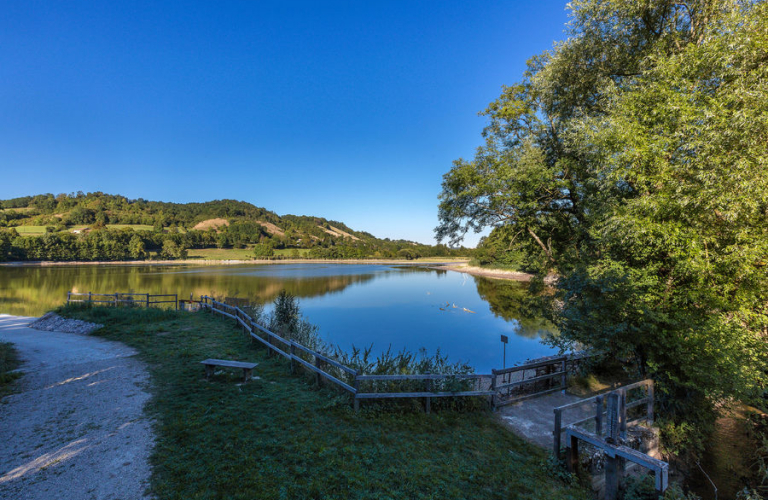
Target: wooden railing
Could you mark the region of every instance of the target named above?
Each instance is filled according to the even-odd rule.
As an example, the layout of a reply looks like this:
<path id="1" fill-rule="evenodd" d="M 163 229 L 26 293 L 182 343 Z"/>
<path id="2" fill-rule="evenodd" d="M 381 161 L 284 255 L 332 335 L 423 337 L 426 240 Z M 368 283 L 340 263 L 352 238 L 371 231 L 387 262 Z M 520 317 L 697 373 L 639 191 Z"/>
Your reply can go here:
<path id="1" fill-rule="evenodd" d="M 348 367 L 329 357 L 306 347 L 293 340 L 283 338 L 260 325 L 241 309 L 216 300 L 208 296 L 202 296 L 200 302 L 203 308 L 232 319 L 255 341 L 259 342 L 275 354 L 281 355 L 290 361 L 292 373 L 298 364 L 314 374 L 319 385 L 326 381 L 351 394 L 354 399 L 354 407 L 357 411 L 361 400 L 367 400 L 401 398 L 424 398 L 426 412 L 431 411 L 431 399 L 445 397 L 493 397 L 495 393 L 491 386 L 492 375 L 466 374 L 365 375 L 352 368 Z M 424 391 L 383 392 L 376 391 L 376 382 L 391 382 L 424 384 Z M 461 390 L 435 390 L 455 385 L 472 385 L 472 387 L 460 387 Z"/>
<path id="2" fill-rule="evenodd" d="M 605 421 L 607 396 L 612 393 L 619 393 L 621 404 L 620 412 L 626 417 L 627 410 L 645 405 L 645 412 L 636 418 L 622 420 L 620 432 L 625 433 L 627 425 L 642 420 L 646 420 L 649 426 L 653 423 L 654 386 L 652 380 L 648 379 L 621 387 L 617 389 L 583 399 L 573 403 L 554 408 L 553 452 L 556 456 L 560 456 L 561 439 L 565 428 L 594 423 L 592 429 L 596 435 L 601 436 L 603 432 L 603 422 Z M 564 413 L 575 408 L 583 407 L 586 405 L 594 406 L 590 416 L 565 423 L 563 417 Z"/>
<path id="3" fill-rule="evenodd" d="M 576 470 L 579 460 L 579 441 L 583 441 L 601 450 L 605 457 L 605 500 L 614 500 L 618 497 L 619 479 L 624 469 L 624 461 L 629 461 L 639 465 L 653 472 L 655 476 L 655 489 L 660 497 L 668 487 L 669 464 L 622 444 L 622 440 L 626 439 L 629 424 L 645 420 L 649 427 L 653 423 L 654 385 L 652 380 L 644 380 L 623 387 L 569 404 L 554 409 L 555 416 L 553 436 L 555 456 L 560 456 L 561 433 L 565 433 L 566 453 L 566 463 L 569 471 Z M 593 414 L 563 426 L 563 413 L 585 405 L 594 406 Z M 635 408 L 645 409 L 631 419 L 629 411 Z M 592 428 L 577 427 L 586 425 Z"/>
<path id="4" fill-rule="evenodd" d="M 103 304 L 118 306 L 144 306 L 149 307 L 156 304 L 174 304 L 174 308 L 178 308 L 178 298 L 177 294 L 160 294 L 138 293 L 125 293 L 103 294 L 89 292 L 83 293 L 67 291 L 67 304 L 74 303 Z M 155 300 L 159 298 L 168 300 Z"/>
<path id="5" fill-rule="evenodd" d="M 354 399 L 354 409 L 358 409 L 361 400 L 404 398 L 424 398 L 426 412 L 431 411 L 431 398 L 458 397 L 488 397 L 493 409 L 529 397 L 566 388 L 567 373 L 572 370 L 583 357 L 565 356 L 544 358 L 502 370 L 492 370 L 492 374 L 435 374 L 379 375 L 362 374 L 330 357 L 268 330 L 240 308 L 217 300 L 209 296 L 201 296 L 198 302 L 191 297 L 180 302 L 200 304 L 201 308 L 234 320 L 252 340 L 265 346 L 270 354 L 283 356 L 290 361 L 292 373 L 298 365 L 315 374 L 317 384 L 328 382 L 351 394 Z M 67 292 L 67 303 L 147 306 L 171 303 L 178 309 L 180 303 L 176 294 L 125 293 L 104 294 Z"/>

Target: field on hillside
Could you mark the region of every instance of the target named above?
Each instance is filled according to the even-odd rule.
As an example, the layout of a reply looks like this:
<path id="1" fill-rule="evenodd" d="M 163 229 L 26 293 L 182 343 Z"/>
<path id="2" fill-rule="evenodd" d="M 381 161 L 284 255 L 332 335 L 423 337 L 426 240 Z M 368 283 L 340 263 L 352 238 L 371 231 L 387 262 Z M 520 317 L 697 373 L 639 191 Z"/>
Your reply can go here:
<path id="1" fill-rule="evenodd" d="M 46 226 L 18 226 L 13 228 L 21 235 L 26 236 L 36 236 L 41 235 L 46 233 Z"/>

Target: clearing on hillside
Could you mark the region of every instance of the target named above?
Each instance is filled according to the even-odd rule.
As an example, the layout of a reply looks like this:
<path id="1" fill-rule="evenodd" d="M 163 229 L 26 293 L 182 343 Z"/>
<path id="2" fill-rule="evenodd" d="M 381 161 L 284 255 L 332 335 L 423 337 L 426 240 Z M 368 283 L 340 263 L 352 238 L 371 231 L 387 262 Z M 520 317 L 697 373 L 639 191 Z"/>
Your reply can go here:
<path id="1" fill-rule="evenodd" d="M 273 235 L 284 236 L 285 234 L 283 230 L 277 226 L 271 223 L 263 221 L 257 221 L 256 222 L 265 228 L 269 233 Z"/>
<path id="2" fill-rule="evenodd" d="M 333 226 L 329 226 L 329 229 L 322 226 L 318 226 L 325 232 L 333 236 L 339 237 L 350 238 L 354 240 L 359 240 L 359 238 Z"/>
<path id="3" fill-rule="evenodd" d="M 211 228 L 216 229 L 223 226 L 228 226 L 230 222 L 225 219 L 221 218 L 213 218 L 215 219 L 210 219 L 202 221 L 195 225 L 192 229 L 199 230 L 206 230 Z"/>

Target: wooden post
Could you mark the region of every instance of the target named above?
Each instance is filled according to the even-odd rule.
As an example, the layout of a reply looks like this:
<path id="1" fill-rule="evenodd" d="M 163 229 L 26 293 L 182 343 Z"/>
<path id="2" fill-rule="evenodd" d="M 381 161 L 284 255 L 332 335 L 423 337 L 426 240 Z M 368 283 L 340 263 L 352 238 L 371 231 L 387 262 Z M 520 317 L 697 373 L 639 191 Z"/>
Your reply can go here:
<path id="1" fill-rule="evenodd" d="M 570 434 L 570 439 L 567 440 L 568 445 L 567 450 L 567 468 L 569 472 L 575 472 L 578 468 L 579 457 L 578 438 Z"/>
<path id="2" fill-rule="evenodd" d="M 603 396 L 597 396 L 595 400 L 596 408 L 595 419 L 596 433 L 598 436 L 602 435 L 603 419 Z"/>
<path id="3" fill-rule="evenodd" d="M 622 388 L 617 391 L 619 395 L 619 435 L 620 439 L 626 439 L 627 431 L 627 425 L 626 402 L 626 390 Z"/>
<path id="4" fill-rule="evenodd" d="M 178 309 L 178 294 L 174 294 L 175 308 L 177 311 Z"/>
<path id="5" fill-rule="evenodd" d="M 495 369 L 492 369 L 491 388 L 492 393 L 491 398 L 491 410 L 496 412 L 496 399 L 497 393 L 496 395 L 497 388 L 496 390 L 497 384 L 497 374 Z"/>
<path id="6" fill-rule="evenodd" d="M 90 306 L 92 303 L 92 292 L 89 291 L 88 296 L 88 302 Z"/>
<path id="7" fill-rule="evenodd" d="M 316 386 L 321 387 L 322 385 L 322 379 L 321 375 L 317 372 L 315 372 L 316 382 Z M 315 357 L 315 359 L 314 364 L 316 368 L 321 369 L 321 360 L 317 357 Z"/>
<path id="8" fill-rule="evenodd" d="M 425 410 L 428 415 L 431 411 L 431 399 L 430 397 L 426 397 L 426 403 Z M 430 393 L 432 389 L 432 380 L 430 379 L 426 379 L 426 392 Z"/>
<path id="9" fill-rule="evenodd" d="M 615 456 L 611 457 L 607 452 L 605 455 L 605 500 L 616 500 L 618 497 L 619 478 L 618 467 L 618 460 Z"/>
<path id="10" fill-rule="evenodd" d="M 117 307 L 118 305 L 118 293 L 115 293 L 114 296 L 114 307 Z"/>
<path id="11" fill-rule="evenodd" d="M 150 295 L 148 292 L 146 295 L 146 307 L 149 308 L 150 306 Z"/>
<path id="12" fill-rule="evenodd" d="M 68 291 L 67 294 L 67 304 L 69 304 L 70 303 L 71 291 Z"/>
<path id="13" fill-rule="evenodd" d="M 354 411 L 357 412 L 359 411 L 359 400 L 357 397 L 357 392 L 359 392 L 359 384 L 358 373 L 359 372 L 355 371 L 354 376 L 353 386 L 355 390 L 354 399 Z"/>
<path id="14" fill-rule="evenodd" d="M 553 443 L 553 453 L 556 458 L 559 459 L 561 458 L 560 450 L 561 444 L 562 420 L 562 410 L 558 408 L 554 408 L 554 420 Z"/>
<path id="15" fill-rule="evenodd" d="M 620 401 L 621 397 L 618 391 L 609 394 L 607 400 L 608 406 L 607 411 L 608 421 L 607 432 L 605 441 L 611 445 L 617 445 L 620 431 Z M 618 496 L 619 476 L 619 464 L 616 456 L 605 452 L 605 500 L 616 500 Z"/>
<path id="16" fill-rule="evenodd" d="M 567 386 L 567 382 L 566 369 L 567 371 L 566 359 L 563 359 L 562 364 L 562 372 L 561 379 L 562 393 L 565 394 Z"/>
<path id="17" fill-rule="evenodd" d="M 660 470 L 655 471 L 655 488 L 660 498 L 664 493 L 668 487 L 668 467 L 664 467 Z"/>
<path id="18" fill-rule="evenodd" d="M 654 385 L 653 381 L 649 381 L 647 388 L 647 397 L 648 399 L 646 407 L 646 416 L 649 426 L 653 424 L 654 420 Z"/>
<path id="19" fill-rule="evenodd" d="M 293 341 L 291 341 L 290 346 L 290 352 L 291 356 L 290 363 L 290 369 L 292 374 L 295 374 L 295 362 L 294 358 L 295 354 L 295 345 Z"/>

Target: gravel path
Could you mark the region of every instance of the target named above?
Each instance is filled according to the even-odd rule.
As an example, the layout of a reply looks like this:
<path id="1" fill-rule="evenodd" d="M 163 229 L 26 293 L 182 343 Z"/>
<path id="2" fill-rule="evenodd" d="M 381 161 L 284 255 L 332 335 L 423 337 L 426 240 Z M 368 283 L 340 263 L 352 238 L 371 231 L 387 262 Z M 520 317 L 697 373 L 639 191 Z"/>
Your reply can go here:
<path id="1" fill-rule="evenodd" d="M 38 500 L 135 499 L 147 497 L 150 473 L 148 459 L 154 442 L 150 420 L 142 414 L 149 395 L 146 390 L 149 378 L 141 362 L 133 357 L 135 351 L 122 344 L 80 334 L 39 331 L 26 327 L 34 318 L 0 315 L 0 341 L 13 343 L 21 356 L 24 376 L 17 381 L 18 392 L 0 400 L 0 499 Z"/>

